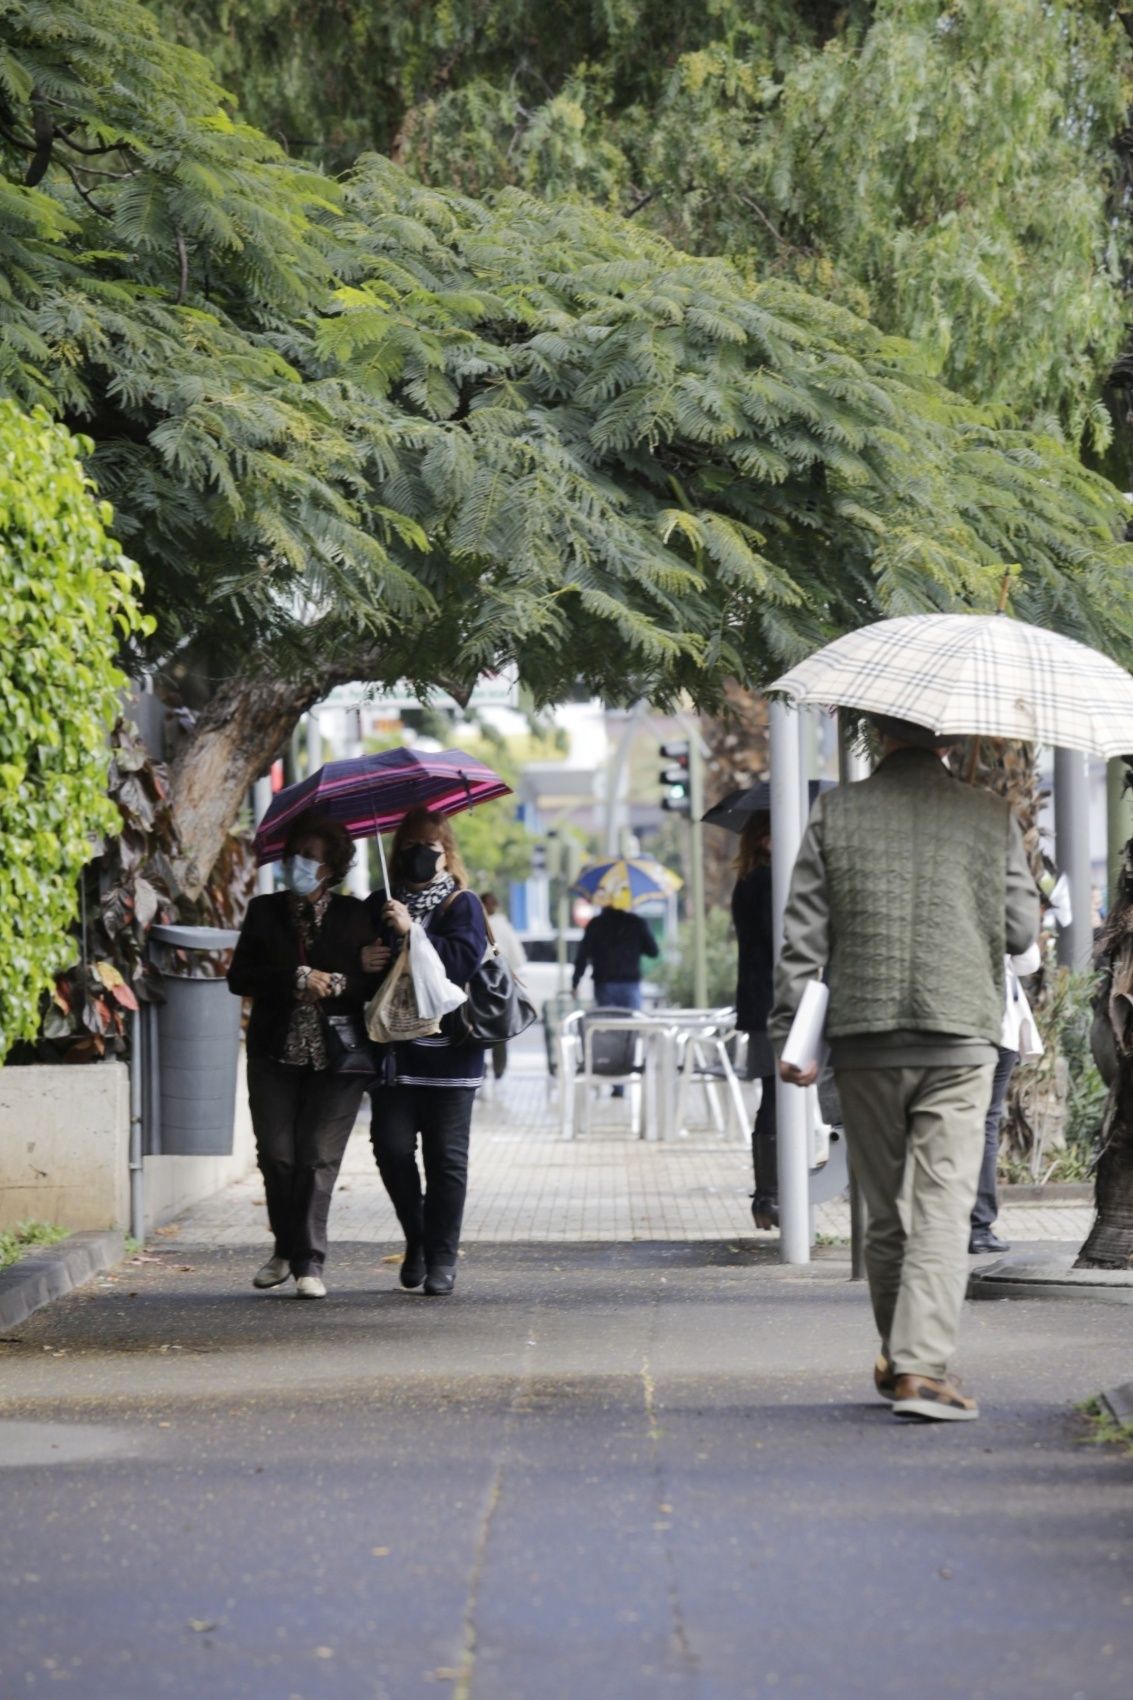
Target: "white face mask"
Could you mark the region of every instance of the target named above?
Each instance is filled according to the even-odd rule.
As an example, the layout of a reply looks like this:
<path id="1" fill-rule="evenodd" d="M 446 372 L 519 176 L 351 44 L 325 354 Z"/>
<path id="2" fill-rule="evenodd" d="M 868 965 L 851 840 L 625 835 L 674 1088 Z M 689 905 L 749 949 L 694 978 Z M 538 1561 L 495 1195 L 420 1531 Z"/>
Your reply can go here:
<path id="1" fill-rule="evenodd" d="M 283 859 L 283 872 L 285 884 L 294 894 L 305 897 L 312 895 L 322 883 L 319 870 L 321 865 L 317 860 L 299 855 L 294 855 Z"/>

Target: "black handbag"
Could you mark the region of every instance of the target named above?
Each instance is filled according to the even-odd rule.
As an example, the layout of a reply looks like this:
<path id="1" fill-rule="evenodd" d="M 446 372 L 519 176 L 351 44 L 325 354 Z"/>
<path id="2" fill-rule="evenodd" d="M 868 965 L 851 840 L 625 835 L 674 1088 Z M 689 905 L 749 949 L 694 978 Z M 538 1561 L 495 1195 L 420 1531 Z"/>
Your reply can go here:
<path id="1" fill-rule="evenodd" d="M 467 1001 L 445 1019 L 451 1022 L 455 1042 L 494 1046 L 516 1037 L 537 1021 L 537 1011 L 501 953 L 485 913 L 488 949 L 467 985 Z"/>
<path id="2" fill-rule="evenodd" d="M 368 1078 L 378 1074 L 378 1064 L 374 1049 L 360 1017 L 348 1014 L 324 1014 L 322 1018 L 329 1070 L 337 1075 Z"/>

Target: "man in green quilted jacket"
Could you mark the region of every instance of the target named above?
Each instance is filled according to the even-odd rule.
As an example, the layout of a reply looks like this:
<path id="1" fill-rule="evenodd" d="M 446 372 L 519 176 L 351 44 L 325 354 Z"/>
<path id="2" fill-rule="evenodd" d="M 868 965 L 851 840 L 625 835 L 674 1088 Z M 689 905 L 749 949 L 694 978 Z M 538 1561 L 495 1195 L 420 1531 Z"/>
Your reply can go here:
<path id="1" fill-rule="evenodd" d="M 940 757 L 950 742 L 913 723 L 878 718 L 884 756 L 871 778 L 824 793 L 814 807 L 792 876 L 770 1031 L 780 1052 L 807 981 L 825 975 L 831 993 L 825 1029 L 841 1101 L 850 1157 L 867 1205 L 866 1265 L 881 1349 L 874 1373 L 877 1391 L 903 1417 L 959 1421 L 979 1416 L 975 1400 L 961 1392 L 949 1375 L 968 1274 L 969 1217 L 975 1197 L 1004 1003 L 1004 956 L 1023 953 L 1039 934 L 1039 903 L 1018 826 L 1006 801 L 954 779 Z M 816 1075 L 779 1063 L 783 1080 L 805 1087 Z"/>

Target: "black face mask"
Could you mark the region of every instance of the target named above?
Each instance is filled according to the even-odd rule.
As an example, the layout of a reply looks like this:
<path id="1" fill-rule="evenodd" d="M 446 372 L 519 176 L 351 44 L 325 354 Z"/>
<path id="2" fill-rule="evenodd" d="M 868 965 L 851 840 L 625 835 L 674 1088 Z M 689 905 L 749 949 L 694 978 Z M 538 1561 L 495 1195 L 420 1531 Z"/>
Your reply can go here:
<path id="1" fill-rule="evenodd" d="M 434 847 L 422 844 L 417 844 L 408 847 L 399 853 L 396 867 L 399 877 L 412 884 L 423 884 L 432 880 L 436 874 L 441 851 Z"/>

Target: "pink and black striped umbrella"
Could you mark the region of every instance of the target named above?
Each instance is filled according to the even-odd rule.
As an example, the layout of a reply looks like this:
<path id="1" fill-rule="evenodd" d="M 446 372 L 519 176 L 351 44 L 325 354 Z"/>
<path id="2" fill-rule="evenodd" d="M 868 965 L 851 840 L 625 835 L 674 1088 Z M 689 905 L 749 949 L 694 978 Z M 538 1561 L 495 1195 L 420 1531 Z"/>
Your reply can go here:
<path id="1" fill-rule="evenodd" d="M 260 823 L 254 839 L 258 866 L 281 858 L 289 826 L 305 811 L 314 810 L 340 822 L 354 839 L 372 837 L 394 829 L 411 809 L 422 805 L 446 817 L 511 793 L 511 788 L 487 764 L 457 749 L 421 754 L 405 746 L 382 752 L 329 762 L 309 777 L 277 792 Z"/>

